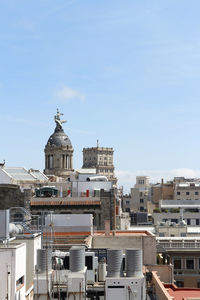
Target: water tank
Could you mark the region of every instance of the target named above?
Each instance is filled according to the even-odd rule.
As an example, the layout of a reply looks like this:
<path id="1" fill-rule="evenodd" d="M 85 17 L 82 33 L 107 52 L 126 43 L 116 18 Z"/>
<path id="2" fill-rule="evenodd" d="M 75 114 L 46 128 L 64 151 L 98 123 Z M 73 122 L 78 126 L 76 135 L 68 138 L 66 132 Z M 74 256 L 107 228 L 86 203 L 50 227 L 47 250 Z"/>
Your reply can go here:
<path id="1" fill-rule="evenodd" d="M 142 250 L 140 249 L 126 249 L 126 276 L 129 277 L 139 277 L 143 276 L 142 269 Z"/>
<path id="2" fill-rule="evenodd" d="M 52 264 L 51 266 L 52 258 L 52 253 L 50 249 L 38 249 L 37 252 L 37 268 L 39 273 L 41 273 L 47 270 L 48 270 L 48 271 L 52 269 Z"/>
<path id="3" fill-rule="evenodd" d="M 72 246 L 70 249 L 70 258 L 69 262 L 70 270 L 73 272 L 78 272 L 84 269 L 85 265 L 85 247 L 83 246 Z"/>
<path id="4" fill-rule="evenodd" d="M 123 251 L 120 249 L 108 249 L 107 254 L 107 277 L 123 277 Z"/>

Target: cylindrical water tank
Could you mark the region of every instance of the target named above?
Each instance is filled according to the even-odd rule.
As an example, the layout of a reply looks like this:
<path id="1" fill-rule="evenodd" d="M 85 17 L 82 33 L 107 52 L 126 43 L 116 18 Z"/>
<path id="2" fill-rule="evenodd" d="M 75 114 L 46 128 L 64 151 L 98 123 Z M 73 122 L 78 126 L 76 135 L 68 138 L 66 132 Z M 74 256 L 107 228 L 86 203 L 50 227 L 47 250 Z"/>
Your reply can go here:
<path id="1" fill-rule="evenodd" d="M 73 272 L 78 272 L 84 269 L 85 265 L 85 247 L 83 246 L 72 246 L 70 249 L 70 261 L 69 259 L 70 265 L 70 270 Z"/>
<path id="2" fill-rule="evenodd" d="M 142 250 L 140 249 L 126 249 L 126 276 L 129 277 L 139 277 L 143 276 L 142 269 Z"/>
<path id="3" fill-rule="evenodd" d="M 101 282 L 105 281 L 106 277 L 106 262 L 99 262 L 98 267 L 98 281 Z"/>
<path id="4" fill-rule="evenodd" d="M 37 252 L 37 268 L 39 273 L 41 273 L 47 270 L 51 270 L 52 268 L 52 253 L 50 249 L 38 249 Z"/>
<path id="5" fill-rule="evenodd" d="M 123 277 L 123 251 L 120 249 L 108 249 L 107 254 L 107 277 Z"/>

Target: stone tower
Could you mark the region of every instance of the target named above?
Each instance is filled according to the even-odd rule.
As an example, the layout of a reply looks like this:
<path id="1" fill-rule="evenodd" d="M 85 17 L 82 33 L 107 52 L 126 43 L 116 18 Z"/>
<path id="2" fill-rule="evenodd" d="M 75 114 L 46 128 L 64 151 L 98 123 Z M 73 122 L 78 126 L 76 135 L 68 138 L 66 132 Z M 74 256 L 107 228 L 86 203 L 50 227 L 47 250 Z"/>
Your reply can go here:
<path id="1" fill-rule="evenodd" d="M 113 155 L 114 151 L 113 148 L 103 147 L 99 147 L 98 142 L 97 143 L 97 147 L 85 148 L 83 148 L 83 164 L 82 168 L 88 168 L 86 169 L 92 168 L 96 168 L 96 173 L 100 175 L 103 175 L 107 177 L 109 181 L 112 181 L 116 186 L 117 180 L 114 173 Z"/>
<path id="2" fill-rule="evenodd" d="M 45 154 L 45 168 L 44 173 L 47 175 L 53 175 L 68 178 L 73 170 L 73 148 L 71 142 L 69 138 L 65 133 L 61 124 L 67 122 L 60 119 L 60 118 L 63 114 L 59 112 L 57 108 L 57 113 L 54 118 L 56 125 L 56 127 L 53 134 L 49 138 L 44 150 Z"/>

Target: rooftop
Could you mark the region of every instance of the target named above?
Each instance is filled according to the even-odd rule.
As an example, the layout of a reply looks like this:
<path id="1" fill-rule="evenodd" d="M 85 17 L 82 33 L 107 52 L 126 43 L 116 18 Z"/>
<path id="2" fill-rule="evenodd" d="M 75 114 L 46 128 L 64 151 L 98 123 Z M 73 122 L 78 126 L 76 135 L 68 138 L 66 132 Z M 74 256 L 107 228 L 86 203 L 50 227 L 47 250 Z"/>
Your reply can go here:
<path id="1" fill-rule="evenodd" d="M 8 167 L 4 166 L 2 169 L 6 174 L 15 180 L 28 181 L 35 181 L 36 179 L 35 177 L 28 173 L 28 172 L 25 168 L 21 167 Z"/>
<path id="2" fill-rule="evenodd" d="M 118 237 L 123 236 L 131 236 L 129 237 L 138 236 L 153 236 L 153 234 L 151 232 L 143 230 L 140 230 L 136 231 L 114 231 L 116 232 L 110 231 L 109 236 L 116 236 Z M 94 236 L 105 236 L 105 231 L 99 231 L 94 233 Z"/>
<path id="3" fill-rule="evenodd" d="M 200 289 L 186 288 L 177 288 L 176 285 L 172 284 L 166 284 L 164 285 L 166 289 L 170 296 L 174 298 L 174 300 L 177 300 L 196 299 L 196 300 L 200 299 Z"/>

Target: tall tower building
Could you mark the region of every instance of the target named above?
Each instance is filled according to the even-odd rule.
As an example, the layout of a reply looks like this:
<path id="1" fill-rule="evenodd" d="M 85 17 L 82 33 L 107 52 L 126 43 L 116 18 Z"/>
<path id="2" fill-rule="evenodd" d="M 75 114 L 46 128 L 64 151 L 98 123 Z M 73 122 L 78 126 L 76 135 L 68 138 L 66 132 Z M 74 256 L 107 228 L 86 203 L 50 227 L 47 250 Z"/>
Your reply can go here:
<path id="1" fill-rule="evenodd" d="M 57 108 L 57 113 L 54 118 L 56 125 L 56 127 L 53 134 L 49 138 L 44 150 L 45 154 L 45 168 L 44 173 L 47 175 L 53 175 L 68 178 L 73 170 L 73 148 L 71 142 L 69 138 L 65 133 L 63 129 L 62 124 L 66 122 L 66 121 L 61 120 L 60 118 L 63 114 L 59 112 Z"/>
<path id="2" fill-rule="evenodd" d="M 111 181 L 115 184 L 117 183 L 117 179 L 115 176 L 114 172 L 113 155 L 114 151 L 113 148 L 101 147 L 99 147 L 98 142 L 97 140 L 97 147 L 85 148 L 83 148 L 83 168 L 96 168 L 96 173 L 107 177 L 109 181 Z"/>

